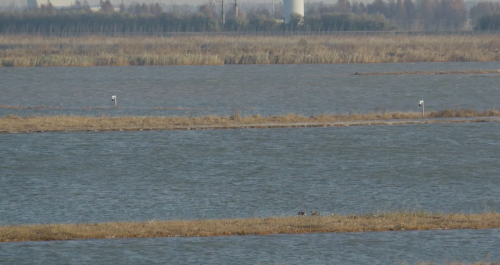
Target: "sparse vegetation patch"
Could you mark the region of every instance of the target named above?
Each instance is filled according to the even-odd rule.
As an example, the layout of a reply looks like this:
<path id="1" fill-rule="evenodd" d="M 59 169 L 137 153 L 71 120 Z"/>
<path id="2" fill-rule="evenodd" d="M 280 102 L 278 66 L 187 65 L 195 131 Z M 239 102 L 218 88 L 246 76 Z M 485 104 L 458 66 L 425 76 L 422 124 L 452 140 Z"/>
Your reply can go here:
<path id="1" fill-rule="evenodd" d="M 304 127 L 343 126 L 350 125 L 350 122 L 359 122 L 351 125 L 403 124 L 451 122 L 444 120 L 436 120 L 436 118 L 468 118 L 479 117 L 476 121 L 486 121 L 480 117 L 496 117 L 500 116 L 500 111 L 494 110 L 483 111 L 450 109 L 441 111 L 426 112 L 426 119 L 421 120 L 422 114 L 418 112 L 393 112 L 358 114 L 354 113 L 348 114 L 325 114 L 309 116 L 291 114 L 264 117 L 259 115 L 241 116 L 238 110 L 233 110 L 232 116 L 205 116 L 197 117 L 175 116 L 140 116 L 108 117 L 102 114 L 98 117 L 78 116 L 36 116 L 22 117 L 11 115 L 0 118 L 0 133 L 33 132 L 72 131 L 108 131 L 125 130 L 129 131 L 146 130 L 179 130 L 202 129 L 226 129 Z M 454 120 L 453 122 L 462 122 L 471 120 Z M 402 122 L 395 122 L 402 119 Z"/>
<path id="2" fill-rule="evenodd" d="M 185 221 L 181 220 L 163 221 L 152 220 L 138 223 L 126 222 L 91 224 L 64 224 L 0 226 L 0 242 L 39 241 L 91 239 L 140 238 L 163 237 L 196 237 L 229 236 L 284 234 L 327 233 L 368 232 L 423 230 L 480 229 L 489 229 L 500 228 L 500 214 L 496 213 L 468 214 L 440 214 L 421 212 L 397 212 L 395 213 L 379 213 L 363 215 L 343 215 L 280 217 L 239 219 L 197 220 Z"/>

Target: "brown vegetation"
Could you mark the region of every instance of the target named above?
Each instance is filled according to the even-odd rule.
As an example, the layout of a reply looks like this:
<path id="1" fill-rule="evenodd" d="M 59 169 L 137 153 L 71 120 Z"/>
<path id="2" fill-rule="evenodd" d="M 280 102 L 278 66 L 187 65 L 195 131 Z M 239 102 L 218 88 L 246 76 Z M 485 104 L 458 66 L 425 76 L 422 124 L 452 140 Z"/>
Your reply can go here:
<path id="1" fill-rule="evenodd" d="M 136 130 L 178 130 L 201 129 L 223 129 L 246 128 L 266 128 L 293 127 L 344 126 L 351 122 L 361 122 L 356 125 L 387 124 L 398 124 L 397 122 L 376 122 L 386 120 L 405 120 L 420 119 L 422 114 L 417 112 L 390 112 L 386 113 L 350 114 L 329 115 L 325 114 L 312 116 L 292 114 L 263 117 L 259 115 L 247 116 L 241 116 L 237 113 L 230 116 L 209 116 L 195 117 L 177 116 L 135 117 L 131 116 L 117 117 L 109 117 L 102 115 L 98 117 L 76 116 L 36 116 L 22 117 L 11 115 L 0 118 L 0 132 L 38 132 L 61 131 L 102 131 L 125 130 L 131 131 Z M 500 111 L 492 110 L 480 112 L 473 110 L 449 110 L 426 112 L 426 118 L 460 118 L 483 117 L 500 117 Z M 451 122 L 436 120 L 432 121 L 427 119 L 423 123 Z M 415 122 L 405 121 L 399 124 L 411 124 Z"/>
<path id="2" fill-rule="evenodd" d="M 342 216 L 338 215 L 318 216 L 277 217 L 242 219 L 200 220 L 184 221 L 180 220 L 166 221 L 151 221 L 136 223 L 126 222 L 91 224 L 71 224 L 0 226 L 0 242 L 25 241 L 41 241 L 87 239 L 174 237 L 197 237 L 230 236 L 284 234 L 323 233 L 343 233 L 348 232 L 422 230 L 474 229 L 485 229 L 500 228 L 500 214 L 496 213 L 470 214 L 437 214 L 421 212 L 399 212 L 397 213 L 381 213 L 365 215 L 352 215 Z"/>
<path id="3" fill-rule="evenodd" d="M 234 64 L 322 64 L 347 63 L 432 62 L 500 61 L 500 38 L 495 35 L 463 36 L 408 36 L 380 35 L 378 36 L 309 36 L 306 40 L 302 37 L 250 36 L 206 36 L 161 38 L 155 37 L 105 37 L 101 36 L 68 38 L 29 36 L 0 36 L 0 67 L 65 66 L 124 66 L 147 65 L 211 65 Z"/>
<path id="4" fill-rule="evenodd" d="M 43 105 L 37 106 L 31 106 L 13 105 L 0 105 L 0 109 L 44 109 L 47 108 Z M 54 107 L 50 107 L 47 109 L 60 109 L 62 108 Z"/>
<path id="5" fill-rule="evenodd" d="M 392 72 L 364 73 L 356 73 L 352 75 L 434 75 L 455 74 L 500 74 L 500 70 L 467 70 L 463 71 L 416 71 L 396 72 Z"/>

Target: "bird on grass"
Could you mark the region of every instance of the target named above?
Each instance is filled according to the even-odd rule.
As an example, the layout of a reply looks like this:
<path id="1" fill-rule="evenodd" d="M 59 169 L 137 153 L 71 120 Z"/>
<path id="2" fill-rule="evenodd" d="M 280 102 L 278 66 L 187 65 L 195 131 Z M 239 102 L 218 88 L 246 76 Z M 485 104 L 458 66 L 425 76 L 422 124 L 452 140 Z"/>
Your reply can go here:
<path id="1" fill-rule="evenodd" d="M 311 215 L 314 216 L 318 216 L 321 214 L 319 212 L 311 211 Z"/>
<path id="2" fill-rule="evenodd" d="M 306 216 L 306 213 L 303 211 L 299 211 L 298 214 L 300 216 Z"/>

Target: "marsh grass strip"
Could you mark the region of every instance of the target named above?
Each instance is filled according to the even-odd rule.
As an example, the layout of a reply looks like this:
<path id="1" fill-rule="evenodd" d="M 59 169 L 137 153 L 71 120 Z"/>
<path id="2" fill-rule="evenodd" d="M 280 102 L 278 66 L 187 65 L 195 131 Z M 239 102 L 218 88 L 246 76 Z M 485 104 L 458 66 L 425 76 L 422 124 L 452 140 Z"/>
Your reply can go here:
<path id="1" fill-rule="evenodd" d="M 84 224 L 56 224 L 0 226 L 0 242 L 41 241 L 91 239 L 136 238 L 169 237 L 203 237 L 285 234 L 324 233 L 374 232 L 421 230 L 483 229 L 500 229 L 500 214 L 492 212 L 477 214 L 447 214 L 420 212 L 392 212 L 361 215 L 296 216 L 292 217 L 276 217 L 239 219 L 183 220 L 161 221 L 154 220 L 143 222 L 127 222 Z"/>
<path id="2" fill-rule="evenodd" d="M 69 131 L 103 131 L 126 130 L 130 131 L 143 130 L 179 130 L 202 129 L 231 129 L 264 128 L 299 127 L 346 126 L 350 123 L 358 123 L 352 125 L 366 125 L 434 123 L 466 122 L 475 121 L 495 121 L 491 118 L 500 117 L 500 111 L 494 110 L 481 111 L 471 110 L 458 110 L 451 109 L 440 111 L 426 112 L 424 120 L 420 112 L 395 112 L 358 114 L 354 113 L 348 114 L 326 114 L 307 116 L 290 113 L 291 114 L 264 117 L 259 115 L 242 116 L 238 113 L 234 113 L 230 116 L 202 116 L 198 117 L 180 116 L 131 116 L 109 117 L 102 115 L 98 117 L 80 116 L 33 116 L 21 117 L 13 115 L 8 115 L 0 118 L 0 132 L 7 133 Z M 437 118 L 463 118 L 451 120 L 441 120 Z M 469 120 L 476 117 L 479 119 Z"/>

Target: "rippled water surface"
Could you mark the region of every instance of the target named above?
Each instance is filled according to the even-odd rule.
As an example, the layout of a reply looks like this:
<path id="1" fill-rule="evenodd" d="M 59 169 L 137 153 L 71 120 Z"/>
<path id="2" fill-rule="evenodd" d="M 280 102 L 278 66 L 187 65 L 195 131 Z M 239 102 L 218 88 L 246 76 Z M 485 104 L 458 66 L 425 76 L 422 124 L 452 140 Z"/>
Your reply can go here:
<path id="1" fill-rule="evenodd" d="M 325 128 L 191 131 L 17 134 L 0 135 L 0 160 L 0 215 L 2 224 L 42 223 L 73 223 L 129 220 L 215 218 L 294 215 L 299 210 L 313 210 L 329 213 L 365 213 L 379 210 L 416 209 L 450 212 L 480 212 L 486 210 L 500 210 L 500 182 L 498 164 L 500 157 L 500 123 L 455 124 Z"/>
<path id="2" fill-rule="evenodd" d="M 419 111 L 417 102 L 425 98 L 427 110 L 441 110 L 451 108 L 471 108 L 481 110 L 499 108 L 498 97 L 500 93 L 500 75 L 423 75 L 383 76 L 351 76 L 357 72 L 430 71 L 500 69 L 500 62 L 486 63 L 419 63 L 320 65 L 261 65 L 227 66 L 114 67 L 36 68 L 0 68 L 0 106 L 46 106 L 43 110 L 32 110 L 0 109 L 0 117 L 8 114 L 23 115 L 46 115 L 50 114 L 97 115 L 104 113 L 108 115 L 204 115 L 208 114 L 227 115 L 237 107 L 241 113 L 268 115 L 292 112 L 306 114 L 388 111 Z M 109 109 L 113 106 L 111 95 L 117 95 L 120 109 Z"/>
<path id="3" fill-rule="evenodd" d="M 471 263 L 479 261 L 489 254 L 492 262 L 500 258 L 500 230 L 462 230 L 460 231 L 423 231 L 374 233 L 286 235 L 202 238 L 170 238 L 80 241 L 58 242 L 37 242 L 0 244 L 0 259 L 9 264 L 216 264 L 220 265 L 231 264 L 381 264 L 387 265 L 398 264 L 416 264 L 423 261 L 446 262 L 458 261 Z"/>
<path id="4" fill-rule="evenodd" d="M 345 214 L 374 212 L 378 210 L 415 210 L 474 213 L 500 210 L 500 123 L 466 123 L 458 124 L 325 128 L 138 132 L 18 134 L 0 134 L 0 224 L 73 223 L 213 218 L 233 218 L 295 215 L 298 210 Z M 350 76 L 356 72 L 368 72 L 499 69 L 498 63 L 421 64 L 402 64 L 178 67 L 20 68 L 0 68 L 0 105 L 46 106 L 45 110 L 0 108 L 0 114 L 31 115 L 67 114 L 80 115 L 177 115 L 229 114 L 236 107 L 244 114 L 258 113 L 264 115 L 291 112 L 306 114 L 387 111 L 418 111 L 417 101 L 425 98 L 427 110 L 458 108 L 490 109 L 497 107 L 500 75 L 362 76 Z M 439 261 L 478 261 L 488 252 L 495 259 L 500 258 L 500 230 L 465 231 L 444 231 L 292 235 L 255 237 L 139 239 L 0 244 L 0 264 L 87 264 L 94 263 L 127 264 L 148 263 L 245 264 L 394 264 L 398 262 Z M 110 96 L 118 94 L 120 109 L 111 109 Z"/>

